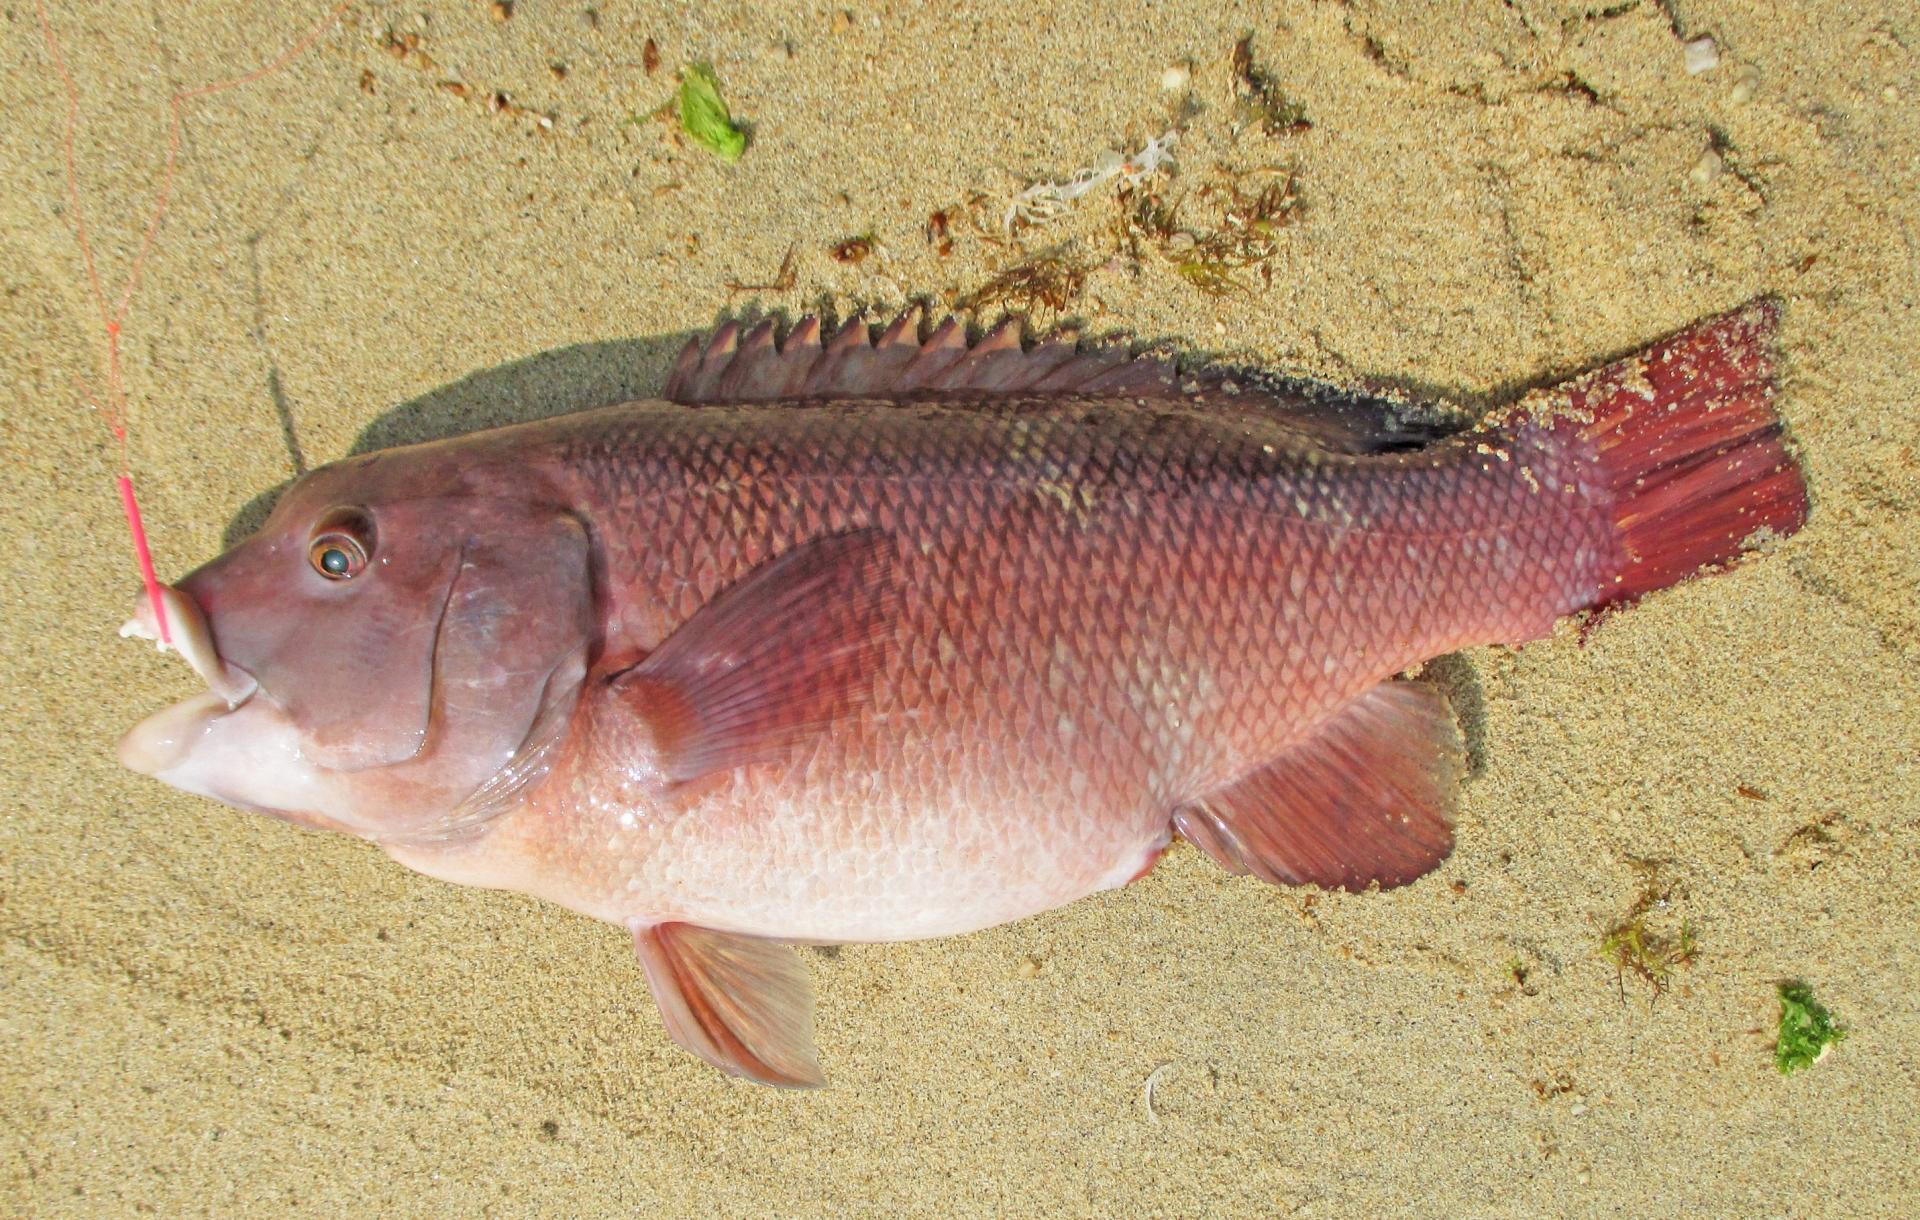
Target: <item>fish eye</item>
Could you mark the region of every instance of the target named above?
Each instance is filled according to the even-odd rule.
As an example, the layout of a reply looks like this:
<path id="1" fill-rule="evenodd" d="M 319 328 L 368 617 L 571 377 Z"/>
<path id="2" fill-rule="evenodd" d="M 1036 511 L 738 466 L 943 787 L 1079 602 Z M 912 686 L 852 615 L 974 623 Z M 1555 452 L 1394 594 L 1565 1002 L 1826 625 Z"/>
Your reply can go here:
<path id="1" fill-rule="evenodd" d="M 325 579 L 336 581 L 350 580 L 364 571 L 372 550 L 372 529 L 364 515 L 356 511 L 330 513 L 317 529 L 309 545 L 309 561 L 314 570 Z"/>

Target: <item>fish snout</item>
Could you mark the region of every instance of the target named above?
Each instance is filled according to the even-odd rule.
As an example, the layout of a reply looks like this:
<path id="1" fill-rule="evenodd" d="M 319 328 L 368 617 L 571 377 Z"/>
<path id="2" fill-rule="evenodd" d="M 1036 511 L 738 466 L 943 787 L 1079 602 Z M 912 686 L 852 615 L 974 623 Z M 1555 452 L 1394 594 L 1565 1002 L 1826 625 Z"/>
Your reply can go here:
<path id="1" fill-rule="evenodd" d="M 182 786 L 177 777 L 196 751 L 214 735 L 217 722 L 248 702 L 259 686 L 250 673 L 221 659 L 215 646 L 207 618 L 195 599 L 178 588 L 160 584 L 157 599 L 140 594 L 132 617 L 118 630 L 121 637 L 153 640 L 161 651 L 175 651 L 208 683 L 208 690 L 147 717 L 127 732 L 118 745 L 118 758 L 128 769 Z"/>
<path id="2" fill-rule="evenodd" d="M 120 632 L 123 637 L 153 640 L 164 651 L 177 651 L 208 684 L 208 689 L 147 717 L 129 730 L 118 743 L 118 758 L 125 767 L 181 790 L 316 829 L 351 830 L 339 817 L 347 805 L 337 783 L 308 757 L 307 746 L 294 722 L 249 671 L 220 657 L 205 613 L 192 595 L 172 586 L 159 586 L 158 610 L 144 594 Z M 160 614 L 164 616 L 167 639 L 161 639 Z"/>
<path id="3" fill-rule="evenodd" d="M 119 629 L 120 637 L 153 640 L 161 651 L 176 650 L 207 683 L 210 693 L 226 703 L 229 708 L 236 707 L 252 695 L 259 685 L 251 674 L 219 657 L 205 613 L 193 598 L 174 586 L 158 585 L 159 614 L 164 616 L 165 631 L 156 613 L 155 598 L 142 594 L 137 600 L 135 612 Z"/>

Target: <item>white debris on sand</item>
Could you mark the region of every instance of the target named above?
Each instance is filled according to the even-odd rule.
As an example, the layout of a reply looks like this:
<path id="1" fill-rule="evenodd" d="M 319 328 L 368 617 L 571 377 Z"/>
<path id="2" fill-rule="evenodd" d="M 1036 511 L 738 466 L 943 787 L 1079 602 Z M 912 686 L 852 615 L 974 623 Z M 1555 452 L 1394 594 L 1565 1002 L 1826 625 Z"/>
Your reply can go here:
<path id="1" fill-rule="evenodd" d="M 1154 1096 L 1156 1087 L 1167 1072 L 1174 1066 L 1172 1061 L 1166 1061 L 1155 1067 L 1145 1079 L 1141 1092 L 1141 1104 L 1148 1123 L 1157 1125 L 1162 1121 L 1154 1106 Z"/>
<path id="2" fill-rule="evenodd" d="M 1724 168 L 1724 162 L 1721 154 L 1715 149 L 1710 147 L 1703 152 L 1689 173 L 1690 180 L 1700 186 L 1707 186 L 1720 176 Z"/>
<path id="3" fill-rule="evenodd" d="M 1110 150 L 1102 154 L 1093 166 L 1081 169 L 1061 183 L 1039 182 L 1027 188 L 1011 200 L 1003 219 L 1003 226 L 1010 234 L 1017 223 L 1043 224 L 1065 215 L 1077 200 L 1117 178 L 1130 187 L 1157 172 L 1172 159 L 1171 148 L 1179 136 L 1178 130 L 1171 130 L 1151 140 L 1136 154 L 1126 158 Z"/>
<path id="4" fill-rule="evenodd" d="M 1684 46 L 1684 59 L 1686 71 L 1689 75 L 1696 76 L 1711 70 L 1719 64 L 1719 55 L 1716 42 L 1711 36 L 1704 36 L 1688 41 Z"/>

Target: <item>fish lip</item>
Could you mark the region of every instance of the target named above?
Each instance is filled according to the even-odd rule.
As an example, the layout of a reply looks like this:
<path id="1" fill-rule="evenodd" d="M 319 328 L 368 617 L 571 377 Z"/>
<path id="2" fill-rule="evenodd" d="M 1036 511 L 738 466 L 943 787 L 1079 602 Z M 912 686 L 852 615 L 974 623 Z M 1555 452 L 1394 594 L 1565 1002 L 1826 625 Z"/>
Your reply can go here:
<path id="1" fill-rule="evenodd" d="M 229 705 L 223 697 L 211 691 L 205 691 L 170 705 L 145 717 L 126 731 L 117 745 L 117 755 L 122 765 L 135 773 L 160 778 L 180 765 L 214 721 L 232 712 L 237 705 Z"/>
<path id="2" fill-rule="evenodd" d="M 205 614 L 194 599 L 175 587 L 160 584 L 157 594 L 169 628 L 170 640 L 162 640 L 155 617 L 154 600 L 148 596 L 139 599 L 135 613 L 118 629 L 120 637 L 153 640 L 160 651 L 177 651 L 207 684 L 210 693 L 225 701 L 231 711 L 246 702 L 260 688 L 257 679 L 251 673 L 218 655 Z"/>
<path id="3" fill-rule="evenodd" d="M 196 752 L 212 744 L 225 722 L 252 709 L 270 717 L 280 713 L 277 703 L 264 693 L 231 707 L 213 691 L 204 691 L 150 715 L 127 731 L 118 745 L 118 759 L 128 769 L 193 794 L 207 797 L 242 811 L 262 815 L 302 829 L 361 835 L 364 829 L 337 815 L 303 807 L 279 807 L 248 796 L 244 783 L 239 789 L 194 766 Z"/>
<path id="4" fill-rule="evenodd" d="M 120 637 L 153 640 L 161 651 L 176 651 L 208 685 L 207 690 L 156 711 L 132 726 L 120 739 L 116 751 L 121 764 L 136 773 L 158 777 L 179 765 L 212 722 L 237 710 L 261 693 L 259 683 L 250 673 L 218 656 L 205 615 L 192 597 L 171 586 L 160 585 L 157 594 L 169 628 L 170 640 L 160 640 L 152 598 L 140 597 L 135 614 L 118 629 Z"/>

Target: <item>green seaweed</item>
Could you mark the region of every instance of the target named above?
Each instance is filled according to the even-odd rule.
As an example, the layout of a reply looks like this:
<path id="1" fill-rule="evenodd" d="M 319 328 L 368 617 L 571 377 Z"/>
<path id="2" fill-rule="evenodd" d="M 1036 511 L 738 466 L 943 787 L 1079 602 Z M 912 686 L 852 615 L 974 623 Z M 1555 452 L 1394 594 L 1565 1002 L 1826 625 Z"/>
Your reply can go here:
<path id="1" fill-rule="evenodd" d="M 1834 1021 L 1829 1011 L 1814 998 L 1811 988 L 1803 982 L 1787 982 L 1779 985 L 1778 992 L 1780 1007 L 1779 1029 L 1775 1049 L 1775 1065 L 1784 1076 L 1808 1067 L 1823 1057 L 1832 1046 L 1845 1038 L 1848 1032 Z"/>
<path id="2" fill-rule="evenodd" d="M 1043 307 L 1056 313 L 1063 312 L 1084 290 L 1090 266 L 1066 255 L 1063 248 L 1055 248 L 999 273 L 979 288 L 955 301 L 956 308 L 982 312 L 998 306 L 1017 314 L 1035 314 Z"/>
<path id="3" fill-rule="evenodd" d="M 1642 891 L 1628 912 L 1602 933 L 1599 949 L 1601 956 L 1615 965 L 1617 983 L 1624 999 L 1624 981 L 1629 972 L 1648 984 L 1655 999 L 1664 994 L 1677 971 L 1692 964 L 1698 956 L 1698 947 L 1691 924 L 1683 918 L 1674 933 L 1655 925 L 1651 918 L 1656 912 L 1666 912 L 1684 892 L 1679 883 L 1665 880 L 1659 862 L 1639 860 L 1631 862 L 1642 878 Z"/>
<path id="4" fill-rule="evenodd" d="M 739 161 L 747 145 L 747 135 L 734 122 L 721 92 L 718 77 L 709 63 L 693 63 L 684 70 L 678 94 L 678 115 L 682 129 L 690 139 L 730 164 Z"/>
<path id="5" fill-rule="evenodd" d="M 1292 173 L 1264 168 L 1230 176 L 1223 187 L 1204 187 L 1198 197 L 1219 199 L 1219 227 L 1209 228 L 1185 225 L 1179 216 L 1184 199 L 1168 200 L 1150 190 L 1131 195 L 1116 228 L 1120 246 L 1137 258 L 1149 248 L 1165 258 L 1177 276 L 1216 297 L 1235 291 L 1251 294 L 1253 289 L 1241 280 L 1239 272 L 1258 272 L 1264 282 L 1271 282 L 1270 263 L 1280 251 L 1280 230 L 1295 222 L 1303 208 Z M 1246 184 L 1257 175 L 1266 177 L 1264 184 L 1252 189 Z"/>
<path id="6" fill-rule="evenodd" d="M 1676 970 L 1691 964 L 1697 955 L 1697 946 L 1690 925 L 1683 923 L 1676 935 L 1671 936 L 1649 929 L 1642 914 L 1636 913 L 1609 930 L 1602 938 L 1601 955 L 1615 964 L 1617 976 L 1621 978 L 1630 972 L 1647 983 L 1656 997 L 1665 992 Z"/>

